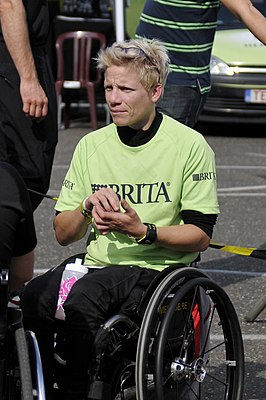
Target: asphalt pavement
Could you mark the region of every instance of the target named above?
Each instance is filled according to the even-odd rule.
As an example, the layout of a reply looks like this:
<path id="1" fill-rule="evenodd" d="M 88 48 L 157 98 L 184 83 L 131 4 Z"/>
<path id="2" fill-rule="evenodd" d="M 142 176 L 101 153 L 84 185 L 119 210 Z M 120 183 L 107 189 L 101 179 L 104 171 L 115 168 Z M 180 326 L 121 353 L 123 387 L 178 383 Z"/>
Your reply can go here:
<path id="1" fill-rule="evenodd" d="M 209 133 L 203 128 L 199 128 L 216 153 L 216 159 L 218 179 L 218 190 L 221 213 L 214 231 L 213 241 L 219 244 L 262 249 L 266 251 L 266 237 L 265 233 L 266 221 L 266 140 L 263 136 L 264 126 L 246 129 L 243 135 L 239 133 L 238 127 L 226 126 L 222 130 L 214 125 Z M 266 297 L 266 260 L 236 254 L 220 250 L 209 248 L 202 256 L 201 267 L 224 288 L 229 295 L 236 309 L 240 321 L 245 349 L 245 386 L 243 400 L 266 400 L 266 308 L 262 311 L 252 323 L 246 321 L 246 317 L 259 301 Z M 66 247 L 60 246 L 55 239 L 52 224 L 54 213 L 54 200 L 45 198 L 35 213 L 35 218 L 38 240 L 38 245 L 36 251 L 36 273 L 41 273 L 46 269 L 56 265 L 69 256 L 84 251 L 85 247 L 85 240 Z M 59 140 L 55 157 L 49 194 L 53 196 L 57 196 L 75 146 L 82 137 L 91 130 L 88 121 L 81 120 L 72 121 L 69 129 L 59 131 Z"/>

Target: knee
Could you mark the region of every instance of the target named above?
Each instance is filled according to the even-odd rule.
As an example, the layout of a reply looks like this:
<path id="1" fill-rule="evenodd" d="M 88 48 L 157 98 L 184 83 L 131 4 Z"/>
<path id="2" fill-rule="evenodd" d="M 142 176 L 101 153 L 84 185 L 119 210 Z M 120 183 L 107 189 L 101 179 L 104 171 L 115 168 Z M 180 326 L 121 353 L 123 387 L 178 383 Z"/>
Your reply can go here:
<path id="1" fill-rule="evenodd" d="M 50 272 L 39 276 L 30 281 L 26 286 L 22 294 L 21 303 L 21 307 L 23 311 L 23 316 L 26 318 L 34 319 L 33 318 L 52 321 L 54 318 L 57 303 L 59 286 L 61 274 L 57 273 L 57 275 Z"/>

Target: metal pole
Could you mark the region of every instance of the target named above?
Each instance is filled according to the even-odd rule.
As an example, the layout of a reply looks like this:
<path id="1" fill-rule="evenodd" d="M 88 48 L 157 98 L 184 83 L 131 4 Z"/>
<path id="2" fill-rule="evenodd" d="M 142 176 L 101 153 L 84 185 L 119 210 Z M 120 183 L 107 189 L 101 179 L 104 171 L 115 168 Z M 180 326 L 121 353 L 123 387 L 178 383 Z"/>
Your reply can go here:
<path id="1" fill-rule="evenodd" d="M 116 38 L 116 41 L 121 41 L 125 40 L 125 4 L 124 0 L 114 0 L 114 10 Z"/>
<path id="2" fill-rule="evenodd" d="M 246 321 L 249 322 L 253 322 L 257 317 L 266 307 L 266 296 L 260 300 L 248 314 L 245 318 Z"/>

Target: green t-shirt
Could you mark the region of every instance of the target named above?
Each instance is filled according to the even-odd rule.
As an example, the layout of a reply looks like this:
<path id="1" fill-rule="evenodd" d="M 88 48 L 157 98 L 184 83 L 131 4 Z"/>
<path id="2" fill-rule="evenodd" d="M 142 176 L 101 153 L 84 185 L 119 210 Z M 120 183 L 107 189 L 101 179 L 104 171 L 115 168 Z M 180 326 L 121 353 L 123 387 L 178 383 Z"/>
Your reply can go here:
<path id="1" fill-rule="evenodd" d="M 201 134 L 164 115 L 162 122 L 155 136 L 146 144 L 135 147 L 130 147 L 122 143 L 117 133 L 116 125 L 112 124 L 88 134 L 81 139 L 76 148 L 68 171 L 62 186 L 58 202 L 55 207 L 56 211 L 72 210 L 76 209 L 84 198 L 103 187 L 109 186 L 117 193 L 120 198 L 124 198 L 136 211 L 143 222 L 155 223 L 157 227 L 174 225 L 183 223 L 180 213 L 183 210 L 194 210 L 208 214 L 218 214 L 219 210 L 217 198 L 214 153 Z M 173 263 L 183 263 L 188 265 L 197 257 L 198 253 L 180 252 L 154 244 L 150 245 L 139 245 L 126 235 L 115 232 L 103 235 L 93 226 L 88 239 L 85 265 L 135 265 L 154 268 L 160 270 Z"/>

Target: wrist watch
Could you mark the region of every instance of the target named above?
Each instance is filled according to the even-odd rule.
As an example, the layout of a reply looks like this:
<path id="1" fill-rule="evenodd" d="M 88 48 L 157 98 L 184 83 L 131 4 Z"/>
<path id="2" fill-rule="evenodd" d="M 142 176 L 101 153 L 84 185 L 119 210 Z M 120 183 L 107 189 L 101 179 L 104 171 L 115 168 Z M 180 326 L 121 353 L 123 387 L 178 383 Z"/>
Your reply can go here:
<path id="1" fill-rule="evenodd" d="M 147 230 L 145 236 L 138 239 L 135 241 L 139 244 L 146 244 L 150 245 L 154 243 L 156 241 L 157 237 L 157 230 L 156 225 L 149 223 L 145 223 L 143 224 L 147 226 Z"/>

